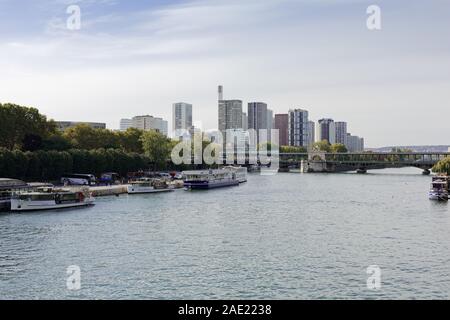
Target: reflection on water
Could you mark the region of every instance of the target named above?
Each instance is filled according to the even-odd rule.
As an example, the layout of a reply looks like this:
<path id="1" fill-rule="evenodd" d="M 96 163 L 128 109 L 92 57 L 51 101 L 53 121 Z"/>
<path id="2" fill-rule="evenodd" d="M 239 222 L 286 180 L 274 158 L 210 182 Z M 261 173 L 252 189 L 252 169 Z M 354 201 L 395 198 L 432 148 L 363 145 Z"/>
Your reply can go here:
<path id="1" fill-rule="evenodd" d="M 248 183 L 238 187 L 202 192 L 179 191 L 167 194 L 126 196 L 97 199 L 97 206 L 83 210 L 0 215 L 0 298 L 38 298 L 158 299 L 249 298 L 260 299 L 365 298 L 450 298 L 450 204 L 433 202 L 427 199 L 430 177 L 423 177 L 417 169 L 371 171 L 368 175 L 348 174 L 279 174 L 275 176 L 250 175 Z M 66 268 L 72 265 L 81 266 L 81 291 L 68 291 L 66 285 Z M 377 291 L 368 290 L 366 268 L 375 264 L 382 269 L 382 288 Z"/>

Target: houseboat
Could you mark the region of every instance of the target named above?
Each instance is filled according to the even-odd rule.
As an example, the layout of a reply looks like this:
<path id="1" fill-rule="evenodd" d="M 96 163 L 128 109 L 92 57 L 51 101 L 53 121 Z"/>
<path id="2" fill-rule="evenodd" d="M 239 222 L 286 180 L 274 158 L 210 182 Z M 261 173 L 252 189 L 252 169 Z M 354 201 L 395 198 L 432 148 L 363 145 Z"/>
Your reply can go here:
<path id="1" fill-rule="evenodd" d="M 229 170 L 224 170 L 220 169 L 220 170 L 189 171 L 183 172 L 185 178 L 184 185 L 185 189 L 209 189 L 225 187 L 232 186 L 239 186 L 239 181 L 236 177 L 236 173 Z"/>
<path id="2" fill-rule="evenodd" d="M 75 192 L 62 189 L 55 189 L 51 187 L 45 187 L 41 188 L 38 188 L 34 191 L 20 191 L 12 193 L 11 204 L 11 211 L 16 212 L 63 209 L 67 208 L 84 207 L 89 206 L 94 204 L 94 199 L 91 194 L 87 189 Z"/>
<path id="3" fill-rule="evenodd" d="M 449 197 L 449 191 L 450 177 L 448 176 L 436 176 L 432 178 L 432 180 L 431 187 L 429 192 L 429 196 L 430 200 L 448 201 Z"/>
<path id="4" fill-rule="evenodd" d="M 235 173 L 237 179 L 239 183 L 242 183 L 247 182 L 247 168 L 245 167 L 226 166 L 221 169 L 226 170 L 232 173 Z"/>
<path id="5" fill-rule="evenodd" d="M 174 191 L 174 187 L 170 188 L 166 181 L 159 179 L 146 178 L 142 178 L 136 181 L 131 182 L 127 189 L 128 194 L 141 194 L 154 193 L 169 192 Z"/>

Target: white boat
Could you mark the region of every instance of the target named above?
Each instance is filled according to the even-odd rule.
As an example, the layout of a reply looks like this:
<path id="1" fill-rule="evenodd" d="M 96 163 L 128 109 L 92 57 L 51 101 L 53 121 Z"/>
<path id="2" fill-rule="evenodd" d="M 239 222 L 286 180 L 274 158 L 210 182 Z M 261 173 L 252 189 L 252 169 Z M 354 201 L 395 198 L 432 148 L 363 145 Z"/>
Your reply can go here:
<path id="1" fill-rule="evenodd" d="M 435 176 L 432 180 L 431 187 L 429 193 L 429 199 L 431 200 L 448 201 L 449 197 L 449 187 L 450 177 L 446 176 Z"/>
<path id="2" fill-rule="evenodd" d="M 131 183 L 127 188 L 128 195 L 129 194 L 137 194 L 156 193 L 169 192 L 174 191 L 174 188 L 169 188 L 169 187 L 165 181 L 157 179 L 143 178 L 139 180 Z"/>
<path id="3" fill-rule="evenodd" d="M 20 180 L 4 178 L 0 178 L 0 212 L 3 211 L 10 211 L 11 197 L 13 191 L 18 191 L 23 189 L 28 188 L 28 185 L 24 182 Z"/>
<path id="4" fill-rule="evenodd" d="M 226 187 L 231 186 L 238 186 L 239 182 L 236 178 L 236 174 L 228 170 L 224 170 L 219 170 L 190 171 L 183 172 L 183 176 L 185 177 L 184 185 L 185 189 L 210 189 Z"/>
<path id="5" fill-rule="evenodd" d="M 89 191 L 85 190 L 75 192 L 62 189 L 58 190 L 51 188 L 39 188 L 35 191 L 14 192 L 11 199 L 11 211 L 17 212 L 60 209 L 82 207 L 93 205 L 95 200 L 92 196 Z"/>
<path id="6" fill-rule="evenodd" d="M 239 183 L 242 183 L 247 182 L 247 168 L 245 167 L 226 166 L 226 167 L 221 168 L 235 174 L 235 179 L 238 180 Z"/>

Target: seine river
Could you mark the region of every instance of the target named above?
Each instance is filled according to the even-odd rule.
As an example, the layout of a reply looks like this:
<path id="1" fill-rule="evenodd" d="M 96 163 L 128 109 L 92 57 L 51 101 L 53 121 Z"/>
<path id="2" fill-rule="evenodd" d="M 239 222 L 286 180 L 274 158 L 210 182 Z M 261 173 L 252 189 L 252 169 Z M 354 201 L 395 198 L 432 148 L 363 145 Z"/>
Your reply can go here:
<path id="1" fill-rule="evenodd" d="M 0 299 L 309 299 L 411 299 L 416 298 L 435 299 L 450 299 L 450 204 L 429 201 L 427 195 L 431 178 L 422 176 L 420 171 L 415 169 L 373 171 L 366 175 L 350 174 L 280 174 L 273 176 L 250 175 L 248 183 L 241 186 L 205 192 L 179 191 L 167 194 L 99 198 L 95 207 L 87 209 L 23 214 L 0 214 Z M 66 269 L 77 265 L 80 269 L 80 290 L 68 290 Z M 374 265 L 381 269 L 380 288 L 374 291 L 367 286 L 367 268 Z"/>

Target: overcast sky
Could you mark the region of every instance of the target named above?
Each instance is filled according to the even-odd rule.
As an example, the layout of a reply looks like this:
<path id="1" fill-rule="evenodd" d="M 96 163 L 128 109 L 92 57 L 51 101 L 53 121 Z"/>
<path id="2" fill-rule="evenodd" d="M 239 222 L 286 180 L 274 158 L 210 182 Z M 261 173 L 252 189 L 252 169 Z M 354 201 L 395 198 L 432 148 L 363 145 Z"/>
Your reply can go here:
<path id="1" fill-rule="evenodd" d="M 349 132 L 365 137 L 367 147 L 416 144 L 450 144 L 450 0 L 423 1 L 419 0 L 376 1 L 354 0 L 189 0 L 185 1 L 99 0 L 0 0 L 0 101 L 36 107 L 51 119 L 106 122 L 109 128 L 119 128 L 119 119 L 144 114 L 163 117 L 171 123 L 172 103 L 182 101 L 194 104 L 194 121 L 202 121 L 204 130 L 217 128 L 217 85 L 224 84 L 225 98 L 267 102 L 275 113 L 285 113 L 290 108 L 308 109 L 313 120 L 326 117 L 349 122 Z M 367 8 L 372 3 L 381 7 L 382 31 L 369 31 L 366 26 Z M 82 11 L 81 30 L 73 31 L 66 29 L 67 8 L 71 4 L 78 4 Z"/>

